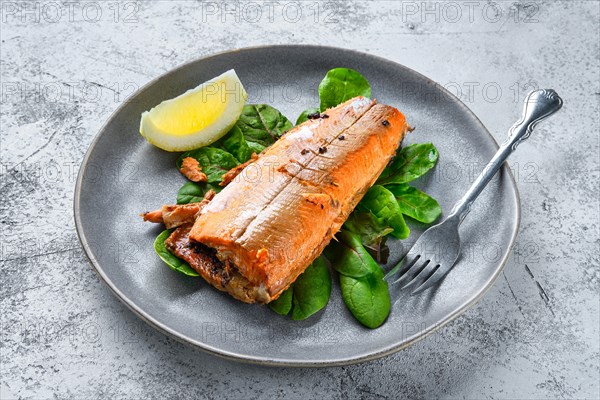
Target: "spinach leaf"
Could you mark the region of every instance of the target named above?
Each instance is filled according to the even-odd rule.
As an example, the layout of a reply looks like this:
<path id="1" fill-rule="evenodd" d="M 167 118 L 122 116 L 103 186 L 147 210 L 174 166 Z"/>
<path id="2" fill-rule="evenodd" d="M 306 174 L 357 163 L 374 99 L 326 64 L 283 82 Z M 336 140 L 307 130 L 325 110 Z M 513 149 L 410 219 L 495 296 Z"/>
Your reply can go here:
<path id="1" fill-rule="evenodd" d="M 361 278 L 356 278 L 344 275 L 340 275 L 340 283 L 343 299 L 348 308 L 354 316 L 360 323 L 369 328 L 374 329 L 382 325 L 387 318 L 390 312 L 391 304 L 387 282 L 383 279 L 384 275 L 380 268 L 379 272 L 373 273 Z"/>
<path id="2" fill-rule="evenodd" d="M 402 148 L 392 161 L 390 165 L 384 170 L 377 183 L 384 185 L 392 183 L 407 183 L 423 175 L 436 165 L 439 155 L 438 151 L 432 143 L 425 143 L 423 144 L 413 144 Z"/>
<path id="3" fill-rule="evenodd" d="M 239 119 L 236 123 L 236 127 L 240 129 L 252 152 L 258 154 L 273 143 L 285 132 L 293 127 L 292 123 L 276 109 L 265 104 L 260 104 L 256 105 L 245 105 Z"/>
<path id="4" fill-rule="evenodd" d="M 334 107 L 354 97 L 358 96 L 371 97 L 371 91 L 369 83 L 361 74 L 354 70 L 346 68 L 336 68 L 328 71 L 325 77 L 320 84 L 318 89 L 320 100 L 320 110 L 323 111 L 329 108 Z"/>
<path id="5" fill-rule="evenodd" d="M 239 163 L 243 163 L 250 159 L 252 151 L 240 128 L 236 125 L 222 138 L 217 143 L 213 144 L 213 147 L 218 147 L 223 149 L 233 155 Z"/>
<path id="6" fill-rule="evenodd" d="M 221 149 L 212 147 L 203 147 L 190 151 L 184 152 L 177 161 L 178 168 L 180 168 L 183 159 L 187 157 L 193 157 L 198 161 L 203 171 L 207 176 L 209 183 L 220 183 L 223 175 L 228 171 L 239 164 L 238 160 L 230 153 Z"/>
<path id="7" fill-rule="evenodd" d="M 386 245 L 387 235 L 391 233 L 394 229 L 385 224 L 383 220 L 377 217 L 369 211 L 355 210 L 349 217 L 347 221 L 343 224 L 343 228 L 359 235 L 365 248 L 375 259 L 379 263 L 386 263 L 389 256 L 389 249 Z"/>
<path id="8" fill-rule="evenodd" d="M 379 218 L 369 211 L 355 210 L 349 217 L 344 224 L 344 228 L 359 235 L 363 244 L 371 246 L 378 243 L 386 236 L 395 230 L 385 223 L 383 219 Z"/>
<path id="9" fill-rule="evenodd" d="M 339 243 L 333 242 L 328 246 L 327 257 L 331 257 L 332 265 L 340 274 L 340 284 L 344 301 L 348 308 L 358 321 L 369 328 L 375 328 L 381 325 L 389 315 L 391 304 L 387 284 L 383 279 L 383 271 L 362 245 L 360 238 L 357 234 L 343 230 L 336 235 Z"/>
<path id="10" fill-rule="evenodd" d="M 279 298 L 269 303 L 269 306 L 272 310 L 281 315 L 286 315 L 290 313 L 293 320 L 302 320 L 307 318 L 314 314 L 326 306 L 329 300 L 332 284 L 328 266 L 324 257 L 320 256 L 304 271 L 288 289 L 281 294 Z"/>
<path id="11" fill-rule="evenodd" d="M 189 276 L 200 276 L 194 269 L 190 267 L 188 263 L 180 259 L 169 252 L 166 247 L 164 242 L 168 238 L 172 231 L 173 230 L 165 230 L 156 238 L 154 244 L 154 248 L 156 252 L 159 256 L 170 268 L 174 270 L 182 273 Z"/>
<path id="12" fill-rule="evenodd" d="M 177 196 L 177 204 L 185 204 L 199 202 L 203 200 L 204 196 L 208 190 L 212 189 L 217 193 L 223 188 L 220 186 L 207 183 L 186 182 L 179 190 Z"/>
<path id="13" fill-rule="evenodd" d="M 288 315 L 292 308 L 293 288 L 294 287 L 290 287 L 283 292 L 276 300 L 271 301 L 268 305 L 270 309 L 283 316 Z"/>
<path id="14" fill-rule="evenodd" d="M 425 193 L 417 189 L 406 184 L 392 184 L 387 186 L 387 189 L 393 193 L 400 207 L 402 213 L 411 217 L 418 221 L 429 224 L 435 221 L 441 214 L 441 209 L 437 201 Z"/>
<path id="15" fill-rule="evenodd" d="M 344 230 L 340 230 L 336 235 L 337 241 L 332 241 L 327 248 L 325 255 L 332 263 L 333 268 L 341 274 L 357 278 L 361 278 L 372 273 L 380 268 L 376 262 L 362 245 L 360 236 L 354 233 Z"/>
<path id="16" fill-rule="evenodd" d="M 297 279 L 293 285 L 293 297 L 292 320 L 303 320 L 314 314 L 326 306 L 329 300 L 332 284 L 330 273 L 326 260 L 322 257 L 318 257 Z"/>
<path id="17" fill-rule="evenodd" d="M 383 237 L 379 240 L 380 241 L 370 245 L 365 244 L 364 246 L 370 255 L 374 258 L 377 263 L 383 263 L 383 264 L 387 263 L 388 259 L 390 255 L 390 250 L 386 243 L 387 237 Z"/>
<path id="18" fill-rule="evenodd" d="M 299 125 L 304 122 L 308 120 L 308 115 L 321 112 L 319 108 L 310 108 L 305 110 L 299 115 L 299 116 L 296 122 L 296 125 Z"/>
<path id="19" fill-rule="evenodd" d="M 360 210 L 369 211 L 386 224 L 393 228 L 392 236 L 401 239 L 405 239 L 410 235 L 410 230 L 406 224 L 402 215 L 400 207 L 392 192 L 381 185 L 373 185 L 365 195 L 357 207 Z"/>

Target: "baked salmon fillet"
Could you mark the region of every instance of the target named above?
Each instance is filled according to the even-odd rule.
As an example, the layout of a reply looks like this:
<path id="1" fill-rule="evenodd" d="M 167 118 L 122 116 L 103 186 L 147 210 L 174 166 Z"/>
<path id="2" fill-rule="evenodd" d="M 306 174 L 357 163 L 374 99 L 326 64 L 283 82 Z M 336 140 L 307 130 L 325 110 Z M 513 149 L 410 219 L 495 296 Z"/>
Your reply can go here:
<path id="1" fill-rule="evenodd" d="M 267 303 L 277 298 L 321 253 L 369 188 L 373 185 L 398 148 L 408 128 L 404 116 L 395 108 L 358 96 L 290 130 L 242 170 L 240 174 L 196 213 L 193 227 L 179 228 L 176 240 L 171 241 L 171 250 L 199 243 L 209 252 L 215 279 L 205 272 L 201 273 L 206 280 L 214 286 L 245 302 Z M 194 258 L 186 251 L 178 251 L 193 267 L 205 271 L 205 267 L 194 266 Z"/>

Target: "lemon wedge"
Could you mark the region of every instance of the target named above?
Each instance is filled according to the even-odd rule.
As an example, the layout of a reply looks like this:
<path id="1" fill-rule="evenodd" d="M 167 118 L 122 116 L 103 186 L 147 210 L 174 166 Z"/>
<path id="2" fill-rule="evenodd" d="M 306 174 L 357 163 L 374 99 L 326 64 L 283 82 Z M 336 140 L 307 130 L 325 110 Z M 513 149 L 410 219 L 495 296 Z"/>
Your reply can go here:
<path id="1" fill-rule="evenodd" d="M 187 151 L 211 144 L 226 134 L 233 126 L 239 118 L 247 98 L 247 94 L 235 71 L 232 69 L 194 88 L 175 98 L 164 101 L 149 111 L 144 112 L 141 117 L 140 128 L 141 135 L 150 143 L 166 151 Z"/>

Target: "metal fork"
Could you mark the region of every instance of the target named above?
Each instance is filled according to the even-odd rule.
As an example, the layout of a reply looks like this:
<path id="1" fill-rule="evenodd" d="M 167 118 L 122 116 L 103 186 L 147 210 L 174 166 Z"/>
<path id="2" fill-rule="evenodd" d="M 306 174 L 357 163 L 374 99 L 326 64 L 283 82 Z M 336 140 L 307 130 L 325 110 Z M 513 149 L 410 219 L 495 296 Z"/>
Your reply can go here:
<path id="1" fill-rule="evenodd" d="M 456 203 L 449 216 L 440 223 L 426 230 L 415 243 L 411 249 L 395 267 L 385 275 L 385 279 L 389 281 L 397 275 L 401 277 L 391 283 L 403 285 L 402 289 L 413 288 L 413 295 L 431 287 L 451 270 L 460 254 L 461 246 L 458 228 L 471 209 L 471 205 L 496 173 L 510 154 L 516 149 L 519 144 L 529 137 L 536 124 L 558 111 L 562 107 L 563 101 L 553 89 L 545 89 L 531 92 L 526 98 L 522 118 L 510 129 L 508 139 L 500 148 L 472 185 L 465 195 Z"/>

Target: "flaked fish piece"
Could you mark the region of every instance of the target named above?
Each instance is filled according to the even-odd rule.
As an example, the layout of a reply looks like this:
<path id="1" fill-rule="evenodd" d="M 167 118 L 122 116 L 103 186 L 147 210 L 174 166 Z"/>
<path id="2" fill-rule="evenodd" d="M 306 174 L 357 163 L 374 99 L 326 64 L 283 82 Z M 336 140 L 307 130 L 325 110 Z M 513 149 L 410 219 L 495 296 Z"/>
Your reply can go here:
<path id="1" fill-rule="evenodd" d="M 208 178 L 206 174 L 202 170 L 198 160 L 192 157 L 186 157 L 182 160 L 182 164 L 180 170 L 181 173 L 190 180 L 194 182 L 206 182 Z"/>
<path id="2" fill-rule="evenodd" d="M 256 153 L 252 153 L 251 157 L 248 161 L 233 168 L 227 172 L 222 176 L 222 181 L 218 184 L 221 186 L 227 186 L 231 182 L 249 165 L 258 159 L 258 155 Z"/>
<path id="3" fill-rule="evenodd" d="M 358 97 L 325 112 L 329 117 L 310 120 L 292 129 L 261 154 L 257 160 L 246 167 L 242 176 L 229 184 L 199 213 L 188 237 L 211 249 L 218 260 L 245 278 L 250 286 L 256 289 L 250 297 L 252 301 L 267 302 L 278 297 L 308 266 L 322 251 L 366 192 L 373 184 L 395 153 L 407 130 L 405 117 L 396 109 L 362 97 Z M 242 299 L 232 290 L 227 291 L 235 297 L 248 302 L 248 297 Z"/>
<path id="4" fill-rule="evenodd" d="M 159 209 L 154 211 L 141 214 L 145 222 L 146 221 L 156 223 L 163 223 L 168 230 L 185 224 L 193 224 L 197 215 L 202 208 L 206 206 L 216 194 L 214 190 L 210 189 L 205 195 L 202 201 L 196 203 L 192 203 L 180 205 L 164 205 Z"/>

